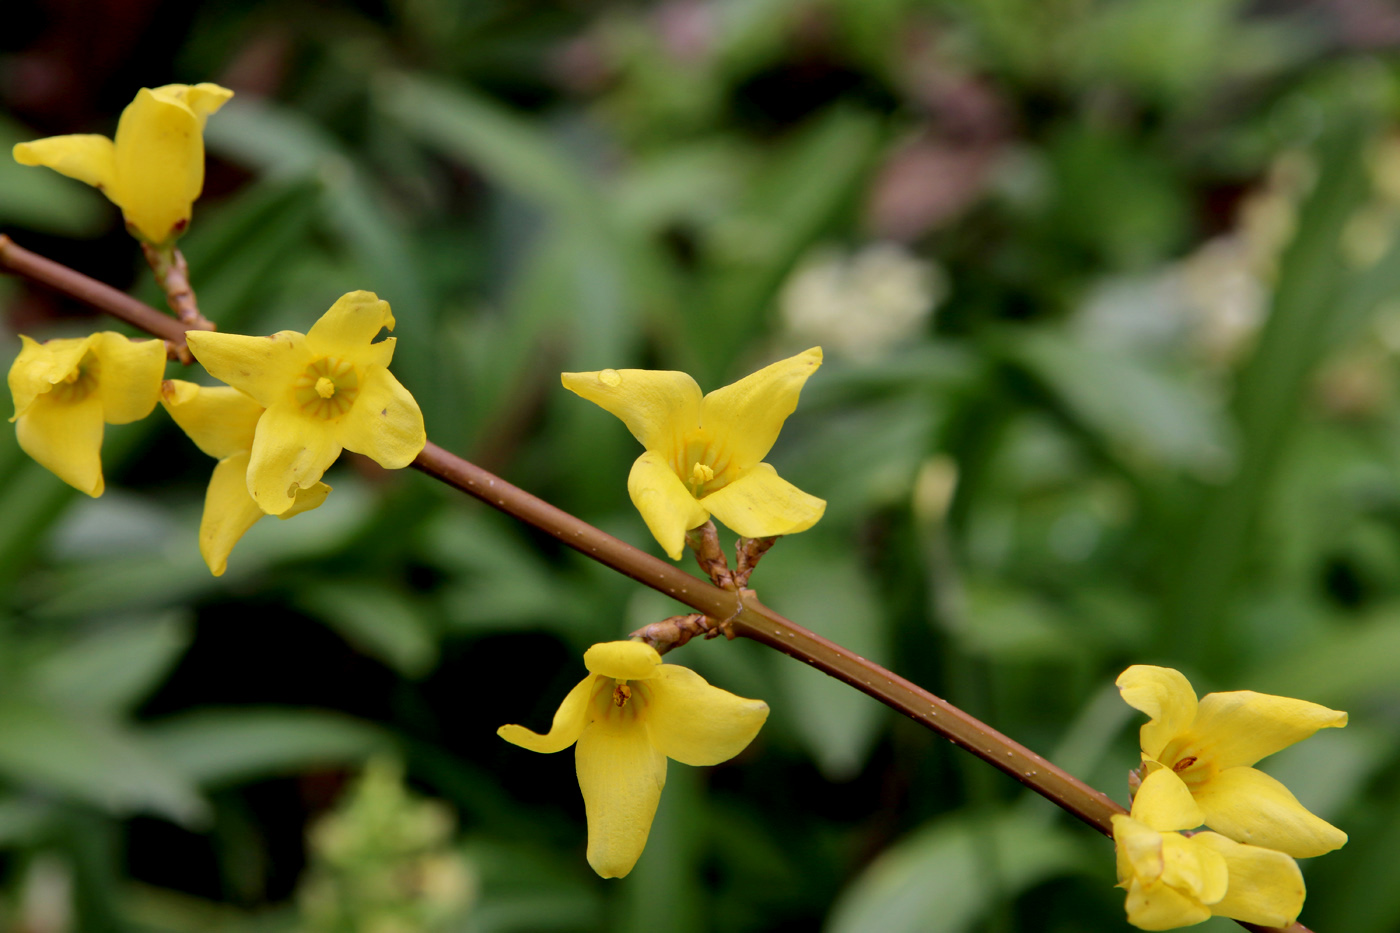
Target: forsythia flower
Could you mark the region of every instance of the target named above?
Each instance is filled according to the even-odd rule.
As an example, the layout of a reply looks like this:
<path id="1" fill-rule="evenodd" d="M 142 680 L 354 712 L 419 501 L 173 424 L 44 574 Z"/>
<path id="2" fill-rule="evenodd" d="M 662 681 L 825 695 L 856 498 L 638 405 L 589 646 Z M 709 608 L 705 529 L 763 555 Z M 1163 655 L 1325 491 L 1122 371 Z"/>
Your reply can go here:
<path id="1" fill-rule="evenodd" d="M 1112 821 L 1120 886 L 1127 889 L 1126 908 L 1129 922 L 1144 930 L 1165 930 L 1199 923 L 1215 915 L 1270 927 L 1286 927 L 1295 921 L 1305 898 L 1305 888 L 1296 861 L 1282 852 L 1239 843 L 1213 832 L 1199 832 L 1188 836 L 1178 832 L 1201 824 L 1202 811 L 1181 782 L 1172 780 L 1170 772 L 1161 769 L 1147 776 L 1136 795 L 1130 816 L 1114 815 Z"/>
<path id="2" fill-rule="evenodd" d="M 821 348 L 812 348 L 702 397 L 699 387 L 688 374 L 672 371 L 620 370 L 562 374 L 563 386 L 619 417 L 647 450 L 634 463 L 628 481 L 629 494 L 652 533 L 672 559 L 681 558 L 686 531 L 704 524 L 711 514 L 740 535 L 755 538 L 795 533 L 811 527 L 822 517 L 826 504 L 782 479 L 764 460 L 786 419 L 795 409 L 803 384 L 822 362 Z"/>
<path id="3" fill-rule="evenodd" d="M 208 116 L 218 110 L 234 92 L 208 82 L 192 86 L 172 85 L 139 91 L 134 101 L 123 110 L 113 140 L 100 135 L 84 134 L 53 137 L 15 145 L 13 157 L 23 165 L 42 165 L 98 188 L 120 208 L 130 228 L 150 243 L 158 246 L 184 233 L 190 219 L 193 202 L 202 190 L 204 175 L 203 130 Z"/>
<path id="4" fill-rule="evenodd" d="M 214 576 L 225 573 L 229 553 L 252 525 L 265 514 L 249 493 L 246 479 L 257 424 L 265 409 L 254 400 L 230 386 L 205 387 L 179 380 L 167 380 L 163 383 L 161 402 L 173 419 L 201 450 L 218 461 L 207 490 L 200 530 L 200 551 Z M 317 507 L 323 503 L 331 488 L 321 481 L 308 488 L 296 490 L 295 504 L 277 517 L 285 519 Z"/>
<path id="5" fill-rule="evenodd" d="M 101 332 L 85 338 L 55 339 L 41 344 L 21 334 L 22 348 L 9 372 L 8 380 L 13 399 L 18 443 L 27 454 L 67 483 L 95 498 L 105 490 L 100 455 L 105 423 L 124 424 L 141 419 L 153 410 L 159 397 L 166 352 L 160 340 L 131 340 L 114 332 Z"/>
<path id="6" fill-rule="evenodd" d="M 687 668 L 663 663 L 657 651 L 641 641 L 620 641 L 593 645 L 583 657 L 590 674 L 569 692 L 554 716 L 551 731 L 543 736 L 517 725 L 502 726 L 497 733 L 507 741 L 536 752 L 554 753 L 577 742 L 576 767 L 588 823 L 587 860 L 601 877 L 622 877 L 629 873 L 644 848 L 665 779 L 668 756 L 688 765 L 714 765 L 734 757 L 752 741 L 768 716 L 768 706 L 762 701 L 744 699 L 715 687 Z"/>
<path id="7" fill-rule="evenodd" d="M 1126 703 L 1152 717 L 1140 730 L 1144 778 L 1162 770 L 1189 791 L 1201 809 L 1207 826 L 1238 841 L 1278 850 L 1295 857 L 1313 857 L 1340 847 L 1348 840 L 1346 834 L 1307 811 L 1280 782 L 1251 767 L 1256 761 L 1312 735 L 1317 729 L 1346 726 L 1347 714 L 1305 701 L 1245 691 L 1208 694 L 1199 701 L 1186 678 L 1173 669 L 1136 664 L 1125 671 L 1116 682 Z"/>
<path id="8" fill-rule="evenodd" d="M 344 448 L 366 455 L 388 470 L 409 465 L 427 443 L 423 419 L 416 401 L 388 370 L 396 339 L 370 343 L 382 327 L 392 330 L 395 323 L 388 304 L 370 292 L 356 291 L 341 297 L 306 334 L 289 331 L 258 337 L 190 330 L 185 337 L 192 353 L 212 375 L 248 395 L 267 409 L 257 421 L 247 472 L 247 489 L 261 510 L 279 516 L 295 506 L 298 490 L 315 486 Z"/>

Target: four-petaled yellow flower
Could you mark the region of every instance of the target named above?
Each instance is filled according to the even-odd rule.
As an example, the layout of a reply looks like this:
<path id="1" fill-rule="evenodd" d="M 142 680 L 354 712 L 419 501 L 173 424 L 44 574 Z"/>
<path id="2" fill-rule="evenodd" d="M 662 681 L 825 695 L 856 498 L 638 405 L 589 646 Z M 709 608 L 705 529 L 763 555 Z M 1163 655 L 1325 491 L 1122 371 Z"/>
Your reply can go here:
<path id="1" fill-rule="evenodd" d="M 1256 761 L 1308 737 L 1321 728 L 1346 726 L 1347 714 L 1305 701 L 1245 691 L 1210 693 L 1199 701 L 1187 678 L 1173 669 L 1137 664 L 1126 670 L 1116 682 L 1126 703 L 1152 717 L 1140 730 L 1144 778 L 1162 770 L 1189 791 L 1201 809 L 1206 826 L 1238 841 L 1281 851 L 1295 857 L 1312 857 L 1341 847 L 1347 840 L 1346 834 L 1306 810 L 1280 782 L 1251 767 Z"/>
<path id="2" fill-rule="evenodd" d="M 703 396 L 691 376 L 675 371 L 621 370 L 562 374 L 563 386 L 619 417 L 646 450 L 634 463 L 628 481 L 629 494 L 654 536 L 673 560 L 681 558 L 686 531 L 704 524 L 711 515 L 740 535 L 755 538 L 795 533 L 811 527 L 823 516 L 826 503 L 785 481 L 763 460 L 772 447 L 786 418 L 795 410 L 802 387 L 822 361 L 821 348 L 814 348 L 769 366 L 733 384 Z"/>
<path id="3" fill-rule="evenodd" d="M 165 380 L 162 389 L 161 402 L 173 419 L 201 450 L 218 461 L 207 489 L 200 529 L 200 551 L 214 576 L 221 576 L 225 572 L 230 551 L 252 525 L 265 514 L 248 492 L 247 475 L 256 427 L 265 409 L 252 398 L 229 386 L 205 387 L 179 380 Z M 323 503 L 331 487 L 319 482 L 309 488 L 296 490 L 295 504 L 277 517 L 285 519 L 317 507 Z"/>
<path id="4" fill-rule="evenodd" d="M 400 469 L 412 462 L 427 442 L 423 419 L 416 401 L 388 370 L 396 339 L 371 342 L 383 327 L 392 330 L 395 323 L 388 304 L 370 292 L 356 291 L 341 297 L 305 335 L 290 330 L 259 337 L 190 330 L 186 336 L 190 350 L 212 375 L 250 396 L 267 409 L 257 421 L 247 473 L 247 489 L 262 511 L 281 516 L 296 504 L 298 490 L 314 487 L 344 448 L 366 455 L 388 469 Z"/>
<path id="5" fill-rule="evenodd" d="M 666 775 L 668 757 L 689 765 L 714 765 L 734 757 L 753 740 L 769 714 L 766 702 L 742 698 L 711 685 L 688 668 L 663 663 L 657 651 L 643 642 L 621 641 L 593 645 L 583 657 L 590 674 L 570 691 L 555 714 L 550 732 L 543 736 L 517 725 L 502 726 L 497 733 L 509 742 L 536 752 L 554 753 L 577 742 L 576 767 L 588 824 L 587 860 L 601 877 L 622 877 L 629 873 L 645 846 Z"/>
<path id="6" fill-rule="evenodd" d="M 1214 915 L 1271 927 L 1283 927 L 1294 923 L 1305 899 L 1305 887 L 1296 862 L 1283 852 L 1240 843 L 1208 830 L 1184 836 L 1180 831 L 1200 825 L 1203 813 L 1184 785 L 1164 769 L 1147 775 L 1135 798 L 1130 816 L 1114 815 L 1112 821 L 1120 886 L 1127 890 L 1126 908 L 1129 922 L 1144 930 L 1167 930 L 1199 923 Z"/>
<path id="7" fill-rule="evenodd" d="M 13 399 L 18 443 L 27 454 L 67 483 L 95 498 L 105 490 L 100 454 L 105 424 L 125 424 L 148 416 L 158 401 L 166 355 L 164 344 L 158 340 L 131 340 L 114 332 L 101 332 L 85 338 L 55 339 L 41 344 L 21 334 L 22 348 L 9 372 L 8 380 Z"/>
<path id="8" fill-rule="evenodd" d="M 193 202 L 202 190 L 204 175 L 203 130 L 208 116 L 218 110 L 234 92 L 208 82 L 195 85 L 169 85 L 153 89 L 143 88 L 121 114 L 114 140 L 100 135 L 86 134 L 60 136 L 14 145 L 13 157 L 23 165 L 42 165 L 98 188 L 122 210 L 128 226 L 139 236 L 154 245 L 162 245 L 183 233 L 189 223 Z"/>

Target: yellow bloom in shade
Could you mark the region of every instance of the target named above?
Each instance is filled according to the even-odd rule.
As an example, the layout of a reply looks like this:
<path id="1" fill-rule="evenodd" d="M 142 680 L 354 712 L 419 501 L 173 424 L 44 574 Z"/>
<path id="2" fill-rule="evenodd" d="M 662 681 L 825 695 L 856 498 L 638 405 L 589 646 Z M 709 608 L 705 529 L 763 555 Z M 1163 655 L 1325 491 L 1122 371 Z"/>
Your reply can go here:
<path id="1" fill-rule="evenodd" d="M 67 483 L 95 498 L 105 490 L 100 455 L 105 424 L 124 424 L 144 418 L 156 407 L 167 353 L 160 340 L 131 340 L 114 332 L 101 332 L 85 338 L 55 339 L 41 344 L 21 334 L 22 349 L 7 375 L 16 413 L 9 420 L 16 423 L 18 443 L 27 454 Z"/>
<path id="2" fill-rule="evenodd" d="M 201 450 L 218 461 L 207 490 L 200 530 L 200 551 L 214 576 L 221 576 L 225 572 L 230 551 L 251 526 L 265 514 L 249 493 L 246 478 L 257 424 L 265 409 L 253 399 L 229 386 L 210 388 L 179 380 L 165 380 L 162 389 L 161 402 L 173 419 Z M 319 482 L 307 489 L 297 488 L 294 504 L 277 517 L 285 519 L 317 507 L 323 503 L 331 487 Z"/>
<path id="3" fill-rule="evenodd" d="M 1256 761 L 1308 737 L 1321 728 L 1346 726 L 1347 714 L 1305 701 L 1245 691 L 1208 694 L 1199 701 L 1187 678 L 1173 669 L 1136 664 L 1125 671 L 1116 682 L 1126 703 L 1152 717 L 1140 730 L 1144 778 L 1160 770 L 1188 790 L 1201 809 L 1204 824 L 1234 840 L 1281 851 L 1295 857 L 1312 857 L 1341 847 L 1347 840 L 1346 834 L 1310 813 L 1281 783 L 1252 767 Z"/>
<path id="4" fill-rule="evenodd" d="M 193 203 L 202 190 L 204 175 L 204 150 L 202 134 L 206 122 L 234 93 L 210 82 L 196 85 L 169 85 L 153 89 L 142 88 L 120 117 L 114 140 L 91 134 L 58 136 L 14 145 L 13 157 L 23 165 L 42 165 L 98 188 L 120 207 L 130 228 L 155 246 L 179 236 L 188 227 Z"/>
<path id="5" fill-rule="evenodd" d="M 654 536 L 673 560 L 682 557 L 685 532 L 705 523 L 711 515 L 740 535 L 755 538 L 795 533 L 811 527 L 823 516 L 826 503 L 783 480 L 770 465 L 762 461 L 772 447 L 786 418 L 795 410 L 802 386 L 822 362 L 821 348 L 812 348 L 702 397 L 699 387 L 688 374 L 673 371 L 621 370 L 562 374 L 563 386 L 620 418 L 646 450 L 634 463 L 627 483 L 630 496 Z"/>
<path id="6" fill-rule="evenodd" d="M 264 512 L 281 516 L 296 504 L 298 491 L 314 487 L 344 448 L 363 454 L 389 469 L 400 469 L 412 462 L 427 442 L 423 419 L 416 401 L 388 370 L 395 344 L 394 337 L 371 343 L 382 327 L 392 330 L 395 323 L 388 304 L 370 292 L 358 291 L 342 296 L 305 335 L 291 331 L 256 337 L 192 330 L 185 335 L 191 352 L 213 376 L 249 395 L 266 410 L 257 421 L 247 472 L 247 490 Z"/>
<path id="7" fill-rule="evenodd" d="M 1211 831 L 1184 835 L 1180 831 L 1199 825 L 1203 813 L 1188 791 L 1164 769 L 1148 775 L 1136 795 L 1130 816 L 1114 815 L 1112 821 L 1120 886 L 1127 890 L 1126 908 L 1129 922 L 1143 930 L 1166 930 L 1200 923 L 1214 915 L 1271 927 L 1283 927 L 1294 923 L 1305 899 L 1305 887 L 1296 862 L 1283 852 L 1239 843 Z"/>
<path id="8" fill-rule="evenodd" d="M 593 645 L 583 657 L 590 674 L 570 691 L 554 715 L 551 731 L 543 736 L 517 725 L 502 725 L 497 734 L 508 741 L 535 752 L 554 753 L 577 743 L 576 767 L 588 823 L 587 861 L 602 878 L 628 875 L 645 846 L 666 775 L 668 757 L 689 765 L 714 765 L 734 757 L 752 741 L 768 716 L 768 705 L 762 701 L 744 699 L 711 685 L 688 668 L 663 663 L 656 650 L 641 641 L 619 641 Z"/>

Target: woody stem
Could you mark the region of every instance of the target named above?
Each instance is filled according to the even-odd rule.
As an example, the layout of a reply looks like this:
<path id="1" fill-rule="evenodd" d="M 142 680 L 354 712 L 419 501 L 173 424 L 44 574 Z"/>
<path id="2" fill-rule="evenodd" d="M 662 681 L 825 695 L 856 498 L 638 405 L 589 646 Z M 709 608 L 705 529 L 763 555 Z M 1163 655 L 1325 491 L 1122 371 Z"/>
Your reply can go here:
<path id="1" fill-rule="evenodd" d="M 428 441 L 412 467 L 549 534 L 574 549 L 717 620 L 732 620 L 732 632 L 769 646 L 814 667 L 897 710 L 1007 774 L 1107 836 L 1112 837 L 1111 816 L 1126 812 L 1118 803 L 1013 740 L 928 691 L 781 616 L 761 603 L 752 592 L 738 593 L 712 585 L 626 543 Z M 24 250 L 0 235 L 0 267 L 28 276 L 83 300 L 154 335 L 183 345 L 184 325 L 130 297 L 63 266 Z M 1285 933 L 1310 933 L 1307 928 L 1295 923 Z M 1264 933 L 1275 929 L 1241 923 L 1246 928 Z"/>

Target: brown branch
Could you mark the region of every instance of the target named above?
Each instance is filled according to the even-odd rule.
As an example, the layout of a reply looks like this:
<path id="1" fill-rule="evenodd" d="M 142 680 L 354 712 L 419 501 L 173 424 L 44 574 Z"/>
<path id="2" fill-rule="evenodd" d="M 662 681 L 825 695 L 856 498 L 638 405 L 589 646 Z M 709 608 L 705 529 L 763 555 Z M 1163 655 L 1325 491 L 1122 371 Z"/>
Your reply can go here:
<path id="1" fill-rule="evenodd" d="M 579 552 L 692 607 L 711 620 L 725 619 L 735 634 L 763 643 L 814 667 L 897 710 L 1007 774 L 1111 839 L 1111 816 L 1127 812 L 1118 803 L 1003 734 L 920 687 L 789 620 L 763 605 L 750 590 L 740 593 L 716 587 L 618 539 L 428 441 L 411 466 L 549 534 Z M 183 340 L 185 326 L 126 295 L 14 245 L 9 239 L 0 235 L 0 266 L 27 275 L 90 303 L 162 338 Z M 1257 933 L 1311 933 L 1299 923 L 1280 930 L 1241 923 Z"/>
<path id="2" fill-rule="evenodd" d="M 172 243 L 158 248 L 141 239 L 140 244 L 144 256 L 166 295 L 167 302 L 178 319 L 189 329 L 214 331 L 217 327 L 200 313 L 195 295 L 189 280 L 187 263 L 182 253 Z"/>

